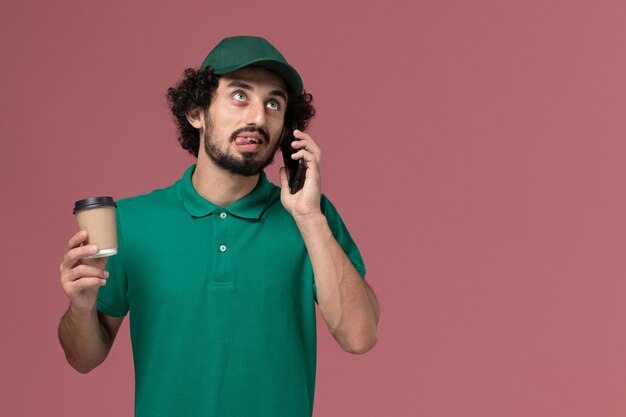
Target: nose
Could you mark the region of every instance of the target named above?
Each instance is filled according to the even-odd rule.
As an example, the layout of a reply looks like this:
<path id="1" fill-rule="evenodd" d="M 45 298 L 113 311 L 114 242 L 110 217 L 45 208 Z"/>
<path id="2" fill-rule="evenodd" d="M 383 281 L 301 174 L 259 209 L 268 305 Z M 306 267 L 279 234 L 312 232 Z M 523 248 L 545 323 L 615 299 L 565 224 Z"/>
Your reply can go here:
<path id="1" fill-rule="evenodd" d="M 266 119 L 266 114 L 264 102 L 256 100 L 249 103 L 247 110 L 246 119 L 245 121 L 247 125 L 256 125 L 259 127 L 265 127 Z"/>

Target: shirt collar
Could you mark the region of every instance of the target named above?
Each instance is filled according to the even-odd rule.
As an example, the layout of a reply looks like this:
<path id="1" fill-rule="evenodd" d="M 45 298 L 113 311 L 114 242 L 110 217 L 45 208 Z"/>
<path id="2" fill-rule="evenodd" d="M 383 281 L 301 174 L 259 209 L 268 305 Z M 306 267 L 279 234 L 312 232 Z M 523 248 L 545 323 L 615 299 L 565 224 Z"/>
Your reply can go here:
<path id="1" fill-rule="evenodd" d="M 198 193 L 192 183 L 192 176 L 195 170 L 196 165 L 192 164 L 185 172 L 182 178 L 178 181 L 178 185 L 183 203 L 189 214 L 194 217 L 203 217 L 212 214 L 217 210 L 226 211 L 238 217 L 250 219 L 259 219 L 266 205 L 271 192 L 271 187 L 264 171 L 260 174 L 258 182 L 254 189 L 248 194 L 232 204 L 225 207 L 221 207 L 207 200 Z"/>

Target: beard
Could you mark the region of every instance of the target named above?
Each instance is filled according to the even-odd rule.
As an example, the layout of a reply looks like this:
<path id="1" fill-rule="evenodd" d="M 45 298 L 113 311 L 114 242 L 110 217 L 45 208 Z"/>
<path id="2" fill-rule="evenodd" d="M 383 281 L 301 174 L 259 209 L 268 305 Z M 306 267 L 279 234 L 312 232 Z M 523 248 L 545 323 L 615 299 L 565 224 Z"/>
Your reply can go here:
<path id="1" fill-rule="evenodd" d="M 214 163 L 223 169 L 233 174 L 243 176 L 252 176 L 260 174 L 265 168 L 272 163 L 280 142 L 277 142 L 266 156 L 260 155 L 260 152 L 244 152 L 239 156 L 227 153 L 218 148 L 216 141 L 212 138 L 214 128 L 210 119 L 208 119 L 203 135 L 204 148 L 206 153 Z M 238 135 L 243 132 L 259 132 L 264 138 L 264 145 L 269 144 L 269 136 L 266 131 L 256 126 L 246 126 L 235 131 L 231 134 L 230 141 L 234 141 Z"/>

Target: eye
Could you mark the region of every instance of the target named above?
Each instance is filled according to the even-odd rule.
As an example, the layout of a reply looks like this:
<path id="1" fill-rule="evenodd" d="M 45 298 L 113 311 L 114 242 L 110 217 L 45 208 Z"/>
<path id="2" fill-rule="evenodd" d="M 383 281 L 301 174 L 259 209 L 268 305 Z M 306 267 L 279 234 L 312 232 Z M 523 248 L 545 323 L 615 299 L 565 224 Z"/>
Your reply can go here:
<path id="1" fill-rule="evenodd" d="M 278 102 L 274 100 L 267 102 L 267 107 L 271 109 L 272 110 L 280 110 L 280 106 Z"/>
<path id="2" fill-rule="evenodd" d="M 232 96 L 235 100 L 239 101 L 243 101 L 246 99 L 246 95 L 242 92 L 238 91 L 239 92 L 235 92 Z"/>

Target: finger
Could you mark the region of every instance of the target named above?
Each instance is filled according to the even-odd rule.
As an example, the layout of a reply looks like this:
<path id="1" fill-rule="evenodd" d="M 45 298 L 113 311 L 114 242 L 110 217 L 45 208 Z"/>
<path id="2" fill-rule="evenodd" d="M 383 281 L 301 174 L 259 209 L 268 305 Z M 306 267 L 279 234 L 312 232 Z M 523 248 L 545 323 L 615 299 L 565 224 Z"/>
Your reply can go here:
<path id="1" fill-rule="evenodd" d="M 320 149 L 316 142 L 309 136 L 308 135 L 305 137 L 301 137 L 303 138 L 293 140 L 291 144 L 295 148 L 299 148 L 305 146 L 308 148 L 319 150 Z"/>
<path id="2" fill-rule="evenodd" d="M 309 146 L 313 148 L 318 148 L 317 144 L 316 143 L 311 137 L 311 136 L 306 133 L 299 130 L 294 130 L 294 141 L 292 142 L 292 146 L 296 147 Z"/>
<path id="3" fill-rule="evenodd" d="M 300 141 L 293 141 L 291 146 L 295 149 L 300 150 L 304 150 L 314 155 L 317 160 L 318 165 L 321 165 L 322 155 L 321 149 L 314 143 L 315 142 L 302 140 Z"/>
<path id="4" fill-rule="evenodd" d="M 81 259 L 93 255 L 97 253 L 99 249 L 97 245 L 88 245 L 84 246 L 80 246 L 70 250 L 65 254 L 63 261 L 61 265 L 61 271 L 65 268 L 70 268 L 74 267 L 77 262 Z"/>
<path id="5" fill-rule="evenodd" d="M 291 146 L 295 149 L 304 148 L 304 147 L 311 148 L 311 149 L 316 148 L 316 147 L 315 143 L 309 140 L 303 139 L 299 139 L 301 140 L 294 140 L 291 142 Z"/>
<path id="6" fill-rule="evenodd" d="M 61 281 L 68 282 L 75 281 L 87 277 L 95 277 L 103 279 L 107 279 L 109 275 L 109 272 L 103 269 L 94 266 L 82 264 L 75 267 L 71 270 L 69 274 L 65 274 Z"/>
<path id="7" fill-rule="evenodd" d="M 301 158 L 305 160 L 306 166 L 305 177 L 307 180 L 312 178 L 319 177 L 319 165 L 317 160 L 315 156 L 304 150 L 302 150 L 291 156 L 295 159 L 301 159 Z M 306 185 L 306 179 L 305 182 Z"/>
<path id="8" fill-rule="evenodd" d="M 68 243 L 67 250 L 68 251 L 78 246 L 84 241 L 86 240 L 88 235 L 86 230 L 80 230 L 73 236 L 70 239 Z"/>
<path id="9" fill-rule="evenodd" d="M 66 291 L 68 295 L 77 293 L 83 290 L 91 288 L 98 288 L 105 285 L 107 281 L 104 279 L 93 277 L 86 277 L 66 284 Z"/>
<path id="10" fill-rule="evenodd" d="M 314 144 L 310 142 L 302 141 L 293 141 L 292 143 L 292 147 L 296 150 L 301 150 L 303 149 L 315 155 L 318 160 L 321 159 L 321 151 L 319 147 L 318 147 Z"/>
<path id="11" fill-rule="evenodd" d="M 294 137 L 295 137 L 302 140 L 312 140 L 311 136 L 308 134 L 298 129 L 296 129 L 293 131 Z"/>
<path id="12" fill-rule="evenodd" d="M 291 158 L 295 160 L 300 159 L 304 159 L 307 163 L 307 169 L 310 162 L 316 162 L 317 164 L 317 159 L 315 155 L 310 152 L 306 149 L 302 149 L 292 154 Z"/>
<path id="13" fill-rule="evenodd" d="M 319 149 L 319 147 L 314 139 L 308 134 L 304 132 L 297 130 L 294 131 L 294 136 L 296 139 L 311 145 L 318 149 Z"/>

